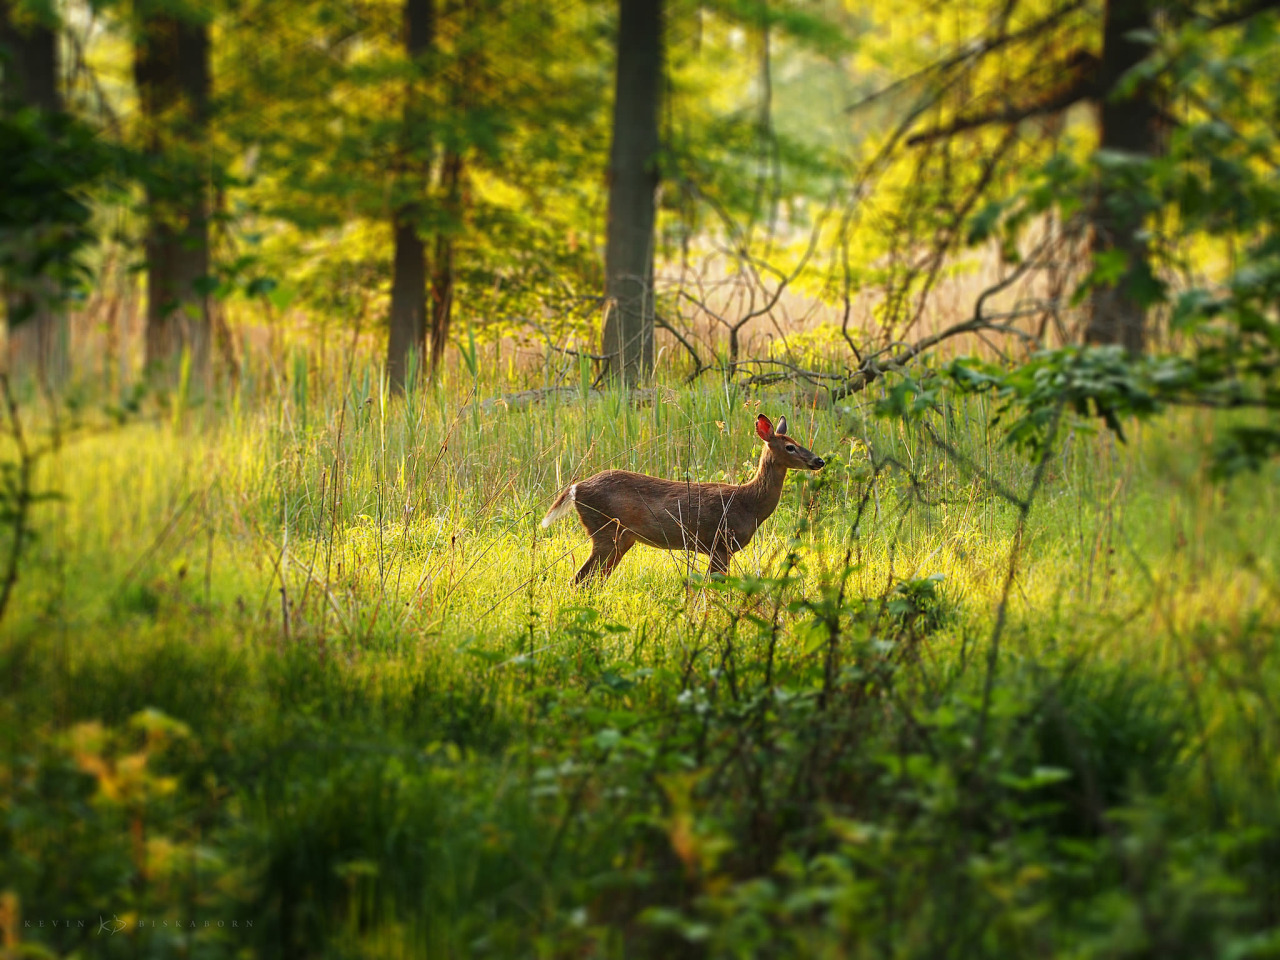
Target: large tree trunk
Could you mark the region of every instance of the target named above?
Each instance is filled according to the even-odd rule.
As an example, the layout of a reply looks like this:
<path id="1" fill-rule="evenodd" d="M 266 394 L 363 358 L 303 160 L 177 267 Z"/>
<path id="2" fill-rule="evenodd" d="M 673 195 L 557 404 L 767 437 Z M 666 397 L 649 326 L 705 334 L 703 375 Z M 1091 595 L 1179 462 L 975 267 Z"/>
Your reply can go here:
<path id="1" fill-rule="evenodd" d="M 45 22 L 15 22 L 11 0 L 0 0 L 0 45 L 6 54 L 0 93 L 6 103 L 36 108 L 52 113 L 63 109 L 58 86 L 58 46 L 55 25 Z M 67 378 L 69 329 L 66 315 L 53 301 L 53 289 L 47 297 L 33 296 L 29 291 L 6 295 L 5 304 L 8 326 L 8 369 L 17 377 L 33 376 L 45 384 L 56 384 Z"/>
<path id="2" fill-rule="evenodd" d="M 427 274 L 424 243 L 418 231 L 419 203 L 407 203 L 395 211 L 395 244 L 388 338 L 387 373 L 393 390 L 404 390 L 410 351 L 416 352 L 421 368 L 426 340 L 426 296 Z M 428 174 L 428 164 L 421 161 L 429 148 L 424 135 L 419 76 L 408 85 L 404 115 L 404 160 L 401 171 L 406 178 L 418 178 L 417 189 L 424 187 Z M 404 0 L 403 25 L 406 55 L 417 62 L 434 44 L 435 18 L 434 0 Z"/>
<path id="3" fill-rule="evenodd" d="M 44 21 L 23 19 L 21 23 L 14 19 L 13 0 L 0 0 L 0 45 L 4 46 L 7 59 L 3 66 L 3 93 L 5 98 L 26 106 L 33 106 L 50 112 L 60 110 L 62 106 L 57 82 L 58 70 L 57 36 L 55 25 Z"/>
<path id="4" fill-rule="evenodd" d="M 210 326 L 206 284 L 209 272 L 207 141 L 210 79 L 208 27 L 204 24 L 186 22 L 138 0 L 139 24 L 134 70 L 146 131 L 147 151 L 159 162 L 147 184 L 148 222 L 146 241 L 147 287 L 146 360 L 149 367 L 172 371 L 174 361 L 186 350 L 190 353 L 193 377 L 203 380 L 209 371 Z"/>
<path id="5" fill-rule="evenodd" d="M 1145 339 L 1145 306 L 1136 294 L 1136 284 L 1149 272 L 1147 247 L 1141 236 L 1144 215 L 1123 190 L 1108 190 L 1099 197 L 1093 224 L 1095 254 L 1116 251 L 1124 254 L 1128 267 L 1118 283 L 1096 287 L 1091 296 L 1091 315 L 1084 335 L 1089 342 L 1122 345 L 1135 354 L 1143 350 Z M 1104 19 L 1103 56 L 1100 72 L 1100 148 L 1147 157 L 1157 153 L 1157 111 L 1149 90 L 1143 86 L 1130 96 L 1118 99 L 1112 92 L 1122 76 L 1146 57 L 1151 47 L 1129 37 L 1130 32 L 1152 28 L 1151 10 L 1146 0 L 1108 0 Z"/>
<path id="6" fill-rule="evenodd" d="M 653 240 L 656 190 L 659 182 L 658 152 L 660 148 L 658 122 L 663 60 L 663 10 L 661 0 L 620 0 L 616 89 L 609 177 L 609 200 L 606 251 L 606 297 L 610 303 L 603 331 L 603 353 L 610 358 L 609 375 L 635 382 L 648 373 L 653 367 L 654 296 L 653 285 Z"/>
<path id="7" fill-rule="evenodd" d="M 422 365 L 425 337 L 426 281 L 427 273 L 424 243 L 412 221 L 415 211 L 411 205 L 399 210 L 394 237 L 393 277 L 390 302 L 387 371 L 392 390 L 402 391 L 409 371 L 409 356 L 411 351 L 417 355 L 419 371 Z"/>

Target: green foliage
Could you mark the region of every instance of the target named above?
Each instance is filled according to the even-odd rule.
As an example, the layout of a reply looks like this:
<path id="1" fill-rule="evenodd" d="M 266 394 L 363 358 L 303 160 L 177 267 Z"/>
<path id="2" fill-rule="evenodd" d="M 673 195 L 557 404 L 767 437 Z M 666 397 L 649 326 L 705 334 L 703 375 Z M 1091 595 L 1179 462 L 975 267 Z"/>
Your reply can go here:
<path id="1" fill-rule="evenodd" d="M 1052 435 L 1063 407 L 1082 418 L 1098 417 L 1124 441 L 1122 418 L 1149 416 L 1160 408 L 1159 388 L 1170 380 L 1160 375 L 1168 369 L 1168 361 L 1133 361 L 1121 347 L 1106 346 L 1100 347 L 1070 347 L 1036 353 L 1029 361 L 1011 370 L 998 366 L 963 360 L 954 361 L 947 371 L 962 392 L 992 391 L 1002 403 L 992 425 L 1005 421 L 1006 441 L 1039 455 L 1053 439 Z"/>
<path id="2" fill-rule="evenodd" d="M 0 211 L 0 277 L 15 309 L 8 322 L 21 324 L 43 303 L 57 302 L 83 287 L 90 278 L 84 255 L 97 238 L 88 191 L 113 167 L 116 156 L 86 125 L 68 115 L 28 109 L 0 112 Z"/>
<path id="3" fill-rule="evenodd" d="M 1272 460 L 1280 455 L 1280 430 L 1270 427 L 1231 425 L 1225 428 L 1221 437 L 1216 441 L 1212 452 L 1211 471 L 1218 479 L 1225 479 L 1239 474 L 1260 471 Z"/>
<path id="4" fill-rule="evenodd" d="M 890 616 L 904 626 L 926 634 L 935 632 L 954 620 L 956 612 L 955 607 L 942 590 L 942 584 L 945 579 L 944 574 L 933 574 L 926 577 L 904 580 L 896 585 L 886 607 Z"/>
<path id="5" fill-rule="evenodd" d="M 1280 246 L 1273 227 L 1280 205 L 1280 180 L 1276 176 L 1278 103 L 1272 82 L 1280 73 L 1273 43 L 1277 20 L 1268 13 L 1232 31 L 1216 31 L 1196 20 L 1151 40 L 1156 51 L 1122 85 L 1116 96 L 1130 95 L 1139 83 L 1161 82 L 1170 101 L 1190 104 L 1185 121 L 1172 129 L 1165 155 L 1147 158 L 1099 151 L 1082 160 L 1065 151 L 1025 177 L 1026 182 L 1011 197 L 990 203 L 970 219 L 967 237 L 971 244 L 998 236 L 1003 249 L 1015 249 L 1028 226 L 1052 211 L 1063 223 L 1102 203 L 1123 218 L 1153 224 L 1143 235 L 1151 257 L 1134 263 L 1121 249 L 1100 249 L 1072 297 L 1077 305 L 1095 288 L 1124 282 L 1140 306 L 1167 320 L 1168 348 L 1143 357 L 1128 357 L 1115 349 L 1070 347 L 1038 352 L 1013 372 L 969 361 L 952 363 L 949 373 L 962 390 L 993 390 L 1001 400 L 1012 443 L 1039 451 L 1059 408 L 1100 419 L 1123 440 L 1123 422 L 1174 405 L 1258 409 L 1256 421 L 1232 425 L 1214 451 L 1210 470 L 1220 477 L 1260 468 L 1280 447 L 1280 313 Z M 1208 270 L 1191 264 L 1208 259 Z"/>
<path id="6" fill-rule="evenodd" d="M 953 361 L 946 371 L 962 392 L 992 392 L 1001 402 L 992 425 L 1004 423 L 1008 442 L 1038 456 L 1051 443 L 1060 413 L 1065 409 L 1082 419 L 1077 425 L 1087 428 L 1090 418 L 1098 418 L 1124 442 L 1123 422 L 1132 418 L 1145 419 L 1171 405 L 1199 405 L 1224 408 L 1259 406 L 1270 412 L 1280 409 L 1280 396 L 1269 382 L 1257 393 L 1234 365 L 1222 365 L 1205 358 L 1218 353 L 1214 347 L 1195 357 L 1171 356 L 1130 357 L 1122 347 L 1070 347 L 1038 352 L 1015 369 L 969 360 Z M 1224 436 L 1210 453 L 1209 470 L 1222 479 L 1244 471 L 1260 469 L 1271 455 L 1280 450 L 1280 429 L 1268 424 L 1228 424 Z M 912 381 L 905 381 L 892 389 L 915 399 L 910 410 L 925 409 L 928 395 L 916 392 Z M 886 405 L 885 413 L 894 414 L 901 405 Z"/>

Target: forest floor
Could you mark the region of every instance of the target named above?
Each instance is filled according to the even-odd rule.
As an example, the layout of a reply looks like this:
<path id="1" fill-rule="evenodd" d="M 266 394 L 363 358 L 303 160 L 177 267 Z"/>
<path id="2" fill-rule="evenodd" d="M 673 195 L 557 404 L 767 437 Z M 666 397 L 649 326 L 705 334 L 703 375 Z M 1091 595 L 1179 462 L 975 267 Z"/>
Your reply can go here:
<path id="1" fill-rule="evenodd" d="M 958 956 L 1280 956 L 1280 488 L 1274 471 L 1221 483 L 1206 477 L 1203 453 L 1226 414 L 1178 413 L 1141 424 L 1125 443 L 1075 427 L 1045 467 L 1006 447 L 984 399 L 956 399 L 915 425 L 874 417 L 875 389 L 831 409 L 784 390 L 749 393 L 706 375 L 692 386 L 663 381 L 644 395 L 567 393 L 525 406 L 480 402 L 517 386 L 467 378 L 391 399 L 372 369 L 329 383 L 299 363 L 280 383 L 246 382 L 202 401 L 155 397 L 118 423 L 84 414 L 38 464 L 32 532 L 0 631 L 0 929 L 9 956 Z M 780 505 L 722 583 L 704 580 L 705 559 L 636 547 L 607 582 L 575 590 L 569 581 L 589 550 L 577 521 L 538 527 L 551 500 L 570 481 L 613 466 L 681 480 L 747 479 L 758 455 L 754 416 L 788 416 L 791 434 L 830 462 L 820 474 L 789 477 Z M 44 436 L 38 404 L 26 411 L 29 436 Z"/>

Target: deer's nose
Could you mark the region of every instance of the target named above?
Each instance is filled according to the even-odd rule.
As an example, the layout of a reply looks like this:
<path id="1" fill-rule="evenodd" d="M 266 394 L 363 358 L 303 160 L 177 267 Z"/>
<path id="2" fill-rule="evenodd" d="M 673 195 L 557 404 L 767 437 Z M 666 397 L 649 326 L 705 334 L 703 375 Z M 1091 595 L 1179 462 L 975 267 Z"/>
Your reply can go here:
<path id="1" fill-rule="evenodd" d="M 813 469 L 820 469 L 824 467 L 825 463 L 823 459 L 819 457 L 816 457 L 813 463 Z"/>

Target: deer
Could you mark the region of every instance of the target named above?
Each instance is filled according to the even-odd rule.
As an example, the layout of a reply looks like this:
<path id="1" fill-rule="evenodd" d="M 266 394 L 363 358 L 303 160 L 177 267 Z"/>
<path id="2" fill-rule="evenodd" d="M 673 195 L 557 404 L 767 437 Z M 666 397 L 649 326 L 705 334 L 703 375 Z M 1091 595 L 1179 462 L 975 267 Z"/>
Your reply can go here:
<path id="1" fill-rule="evenodd" d="M 605 470 L 562 490 L 540 523 L 544 529 L 575 510 L 592 541 L 592 552 L 572 581 L 576 586 L 597 575 L 606 580 L 635 543 L 666 550 L 694 551 L 710 556 L 708 577 L 726 576 L 732 555 L 747 546 L 762 523 L 773 514 L 779 502 L 788 470 L 822 470 L 825 461 L 787 435 L 786 416 L 779 417 L 776 428 L 764 414 L 757 417 L 756 432 L 763 445 L 754 476 L 744 484 L 674 481 L 623 470 Z"/>

